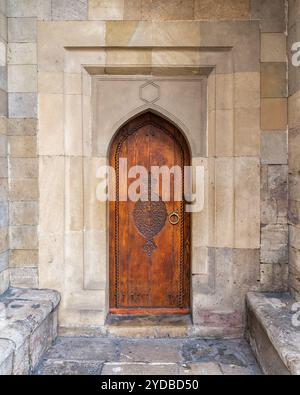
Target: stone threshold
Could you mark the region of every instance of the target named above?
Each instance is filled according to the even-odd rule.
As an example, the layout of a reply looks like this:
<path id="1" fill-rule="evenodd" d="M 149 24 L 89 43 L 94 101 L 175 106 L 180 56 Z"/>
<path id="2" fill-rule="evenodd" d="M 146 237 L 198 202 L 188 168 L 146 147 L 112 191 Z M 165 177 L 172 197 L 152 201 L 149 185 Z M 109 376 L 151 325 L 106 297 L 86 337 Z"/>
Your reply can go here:
<path id="1" fill-rule="evenodd" d="M 0 297 L 0 375 L 25 375 L 29 374 L 36 368 L 45 352 L 51 345 L 57 336 L 57 307 L 60 301 L 60 297 L 58 292 L 50 290 L 18 289 L 16 288 L 11 288 Z"/>
<path id="2" fill-rule="evenodd" d="M 247 296 L 247 336 L 252 348 L 261 367 L 264 373 L 270 375 L 300 375 L 300 327 L 293 326 L 293 319 L 296 319 L 296 313 L 291 309 L 295 302 L 291 295 L 286 293 L 282 294 L 249 293 Z"/>

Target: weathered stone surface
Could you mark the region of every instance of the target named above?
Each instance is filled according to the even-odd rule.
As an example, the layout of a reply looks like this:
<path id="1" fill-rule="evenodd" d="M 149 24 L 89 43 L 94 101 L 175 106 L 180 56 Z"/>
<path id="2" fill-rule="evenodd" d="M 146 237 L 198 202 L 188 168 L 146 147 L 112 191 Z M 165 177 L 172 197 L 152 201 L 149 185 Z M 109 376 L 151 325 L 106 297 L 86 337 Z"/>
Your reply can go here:
<path id="1" fill-rule="evenodd" d="M 300 250 L 300 228 L 293 225 L 292 224 L 289 228 L 290 232 L 290 245 L 295 248 L 299 250 Z"/>
<path id="2" fill-rule="evenodd" d="M 9 199 L 12 201 L 24 201 L 28 200 L 29 201 L 33 200 L 35 201 L 37 200 L 39 195 L 38 186 L 38 180 L 36 179 L 18 179 L 16 180 L 11 180 L 9 194 Z"/>
<path id="3" fill-rule="evenodd" d="M 8 136 L 35 136 L 37 131 L 37 120 L 35 119 L 9 119 L 8 121 L 7 132 Z"/>
<path id="4" fill-rule="evenodd" d="M 47 352 L 43 361 L 36 371 L 36 375 L 51 374 L 65 374 L 70 375 L 79 374 L 99 374 L 99 369 L 103 363 L 101 375 L 148 375 L 152 374 L 159 375 L 176 375 L 181 374 L 185 375 L 232 374 L 237 371 L 245 375 L 252 375 L 261 374 L 249 347 L 245 340 L 234 340 L 210 341 L 181 338 L 175 339 L 130 340 L 95 338 L 59 338 L 51 349 Z M 78 346 L 81 352 L 73 353 Z M 105 352 L 101 358 L 101 350 Z M 105 351 L 110 349 L 109 354 Z"/>
<path id="5" fill-rule="evenodd" d="M 13 350 L 13 360 L 12 373 L 16 375 L 21 374 L 28 374 L 37 362 L 37 356 L 40 355 L 45 348 L 45 344 L 50 345 L 54 339 L 56 335 L 53 327 L 54 311 L 60 299 L 58 295 L 55 291 L 36 291 L 16 289 L 9 289 L 5 294 L 0 297 L 0 304 L 5 308 L 0 311 L 4 318 L 1 322 L 0 331 L 0 338 L 8 340 L 14 345 Z M 36 336 L 43 330 L 48 336 Z"/>
<path id="6" fill-rule="evenodd" d="M 288 225 L 275 225 L 267 225 L 262 227 L 261 234 L 261 262 L 264 263 L 283 263 L 281 264 L 288 263 Z"/>
<path id="7" fill-rule="evenodd" d="M 283 375 L 285 374 L 300 375 L 300 332 L 292 323 L 293 316 L 292 307 L 294 300 L 287 294 L 267 294 L 250 293 L 247 297 L 249 334 L 252 347 L 263 370 L 267 374 Z"/>
<path id="8" fill-rule="evenodd" d="M 9 163 L 10 173 L 11 179 L 19 179 L 34 178 L 38 178 L 38 159 L 36 158 L 10 158 Z"/>
<path id="9" fill-rule="evenodd" d="M 8 18 L 8 39 L 10 43 L 35 43 L 36 41 L 37 27 L 37 23 L 35 18 Z"/>
<path id="10" fill-rule="evenodd" d="M 51 0 L 8 0 L 7 5 L 7 17 L 37 17 L 41 19 L 49 19 L 51 12 Z"/>
<path id="11" fill-rule="evenodd" d="M 138 18 L 135 18 L 136 20 L 141 19 L 141 4 L 137 5 L 135 4 L 131 5 L 121 0 L 89 0 L 89 20 L 123 20 L 123 12 L 126 5 L 127 11 L 127 15 L 133 11 L 131 8 L 140 6 Z"/>
<path id="12" fill-rule="evenodd" d="M 38 250 L 11 250 L 10 253 L 10 266 L 11 268 L 22 267 L 27 267 L 31 268 L 39 266 L 38 265 Z"/>
<path id="13" fill-rule="evenodd" d="M 39 284 L 38 274 L 38 270 L 36 267 L 30 268 L 32 267 L 22 267 L 18 268 L 11 268 L 10 271 L 10 285 L 14 287 L 33 288 L 33 289 L 38 288 Z"/>
<path id="14" fill-rule="evenodd" d="M 52 20 L 86 20 L 88 15 L 88 0 L 52 0 L 51 5 L 51 14 Z"/>
<path id="15" fill-rule="evenodd" d="M 38 244 L 37 233 L 37 231 L 36 227 L 32 226 L 11 226 L 10 229 L 10 239 L 11 243 L 10 245 L 11 249 L 32 250 L 37 248 Z"/>
<path id="16" fill-rule="evenodd" d="M 9 153 L 10 157 L 19 158 L 33 158 L 36 156 L 37 152 L 36 146 L 37 144 L 37 140 L 35 136 L 10 136 L 8 140 L 9 148 Z"/>
<path id="17" fill-rule="evenodd" d="M 36 65 L 37 63 L 37 47 L 35 43 L 11 43 L 8 45 L 7 60 L 9 65 Z"/>
<path id="18" fill-rule="evenodd" d="M 13 364 L 13 344 L 10 340 L 0 339 L 0 376 L 5 375 L 10 375 L 12 374 Z M 0 309 L 0 314 L 3 312 Z M 0 320 L 1 320 L 1 316 L 0 316 Z"/>
<path id="19" fill-rule="evenodd" d="M 281 164 L 283 165 L 287 165 L 288 158 L 287 133 L 286 131 L 280 132 L 282 131 L 274 132 L 269 131 L 265 132 L 262 132 L 261 137 L 261 158 L 262 164 L 266 164 L 277 165 Z"/>
<path id="20" fill-rule="evenodd" d="M 286 35 L 283 33 L 261 33 L 261 62 L 281 62 L 286 63 Z"/>
<path id="21" fill-rule="evenodd" d="M 284 32 L 286 28 L 285 11 L 285 2 L 282 0 L 251 0 L 251 19 L 260 19 L 261 31 L 264 32 L 272 32 L 270 33 L 279 32 Z"/>
<path id="22" fill-rule="evenodd" d="M 38 206 L 36 202 L 12 202 L 10 205 L 10 224 L 14 226 L 31 225 L 37 225 L 38 223 Z"/>
<path id="23" fill-rule="evenodd" d="M 262 130 L 285 130 L 287 127 L 287 100 L 283 98 L 276 98 L 274 99 L 262 99 L 261 104 L 261 126 Z"/>
<path id="24" fill-rule="evenodd" d="M 221 20 L 245 20 L 249 19 L 250 13 L 250 7 L 249 0 L 231 0 L 225 1 L 219 0 L 215 1 L 207 0 L 195 0 L 195 19 Z"/>
<path id="25" fill-rule="evenodd" d="M 267 62 L 261 64 L 261 97 L 266 98 L 274 98 L 287 97 L 287 67 L 286 63 Z"/>
<path id="26" fill-rule="evenodd" d="M 287 165 L 274 165 L 270 166 L 261 166 L 261 224 L 287 224 L 288 204 L 288 169 Z"/>
<path id="27" fill-rule="evenodd" d="M 294 129 L 290 129 L 289 132 L 289 171 L 298 172 L 299 172 L 300 166 L 300 131 L 299 127 Z"/>
<path id="28" fill-rule="evenodd" d="M 37 115 L 37 95 L 34 93 L 9 93 L 9 114 L 10 118 L 35 118 Z"/>
<path id="29" fill-rule="evenodd" d="M 300 225 L 300 203 L 299 201 L 291 200 L 289 202 L 289 223 L 293 225 L 298 226 Z"/>

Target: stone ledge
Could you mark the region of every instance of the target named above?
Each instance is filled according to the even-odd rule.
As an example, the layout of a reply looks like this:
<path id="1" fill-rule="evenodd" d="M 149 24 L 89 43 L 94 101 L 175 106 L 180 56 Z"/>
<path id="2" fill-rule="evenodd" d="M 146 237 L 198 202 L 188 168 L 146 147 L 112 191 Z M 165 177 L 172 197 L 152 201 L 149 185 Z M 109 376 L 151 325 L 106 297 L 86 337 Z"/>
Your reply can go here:
<path id="1" fill-rule="evenodd" d="M 300 375 L 300 328 L 293 327 L 292 323 L 293 313 L 291 308 L 295 301 L 288 293 L 279 294 L 249 293 L 247 296 L 247 309 L 248 331 L 247 335 L 254 352 L 265 374 L 274 375 Z"/>
<path id="2" fill-rule="evenodd" d="M 55 291 L 45 290 L 21 289 L 11 288 L 0 297 L 0 375 L 5 374 L 22 375 L 29 374 L 38 364 L 43 354 L 52 343 L 57 335 L 57 307 L 60 301 L 60 295 Z"/>

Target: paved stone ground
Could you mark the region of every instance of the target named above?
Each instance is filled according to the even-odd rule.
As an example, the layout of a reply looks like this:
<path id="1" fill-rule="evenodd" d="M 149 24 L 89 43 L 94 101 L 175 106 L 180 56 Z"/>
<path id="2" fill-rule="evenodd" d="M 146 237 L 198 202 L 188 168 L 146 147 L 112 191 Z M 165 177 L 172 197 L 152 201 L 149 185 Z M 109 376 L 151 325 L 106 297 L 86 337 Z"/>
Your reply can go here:
<path id="1" fill-rule="evenodd" d="M 260 375 L 261 373 L 250 348 L 248 344 L 244 339 L 230 340 L 167 339 L 157 339 L 133 340 L 116 338 L 112 339 L 106 338 L 64 338 L 60 337 L 45 356 L 34 375 L 41 375 L 151 375 L 250 375 Z"/>

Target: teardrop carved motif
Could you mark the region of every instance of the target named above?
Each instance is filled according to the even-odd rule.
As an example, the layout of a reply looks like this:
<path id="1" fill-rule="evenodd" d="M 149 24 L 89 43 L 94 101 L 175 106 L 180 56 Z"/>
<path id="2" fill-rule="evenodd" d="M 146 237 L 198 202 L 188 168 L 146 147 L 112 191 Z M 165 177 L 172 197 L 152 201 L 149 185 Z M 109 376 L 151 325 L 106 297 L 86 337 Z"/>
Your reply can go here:
<path id="1" fill-rule="evenodd" d="M 150 258 L 157 247 L 153 240 L 155 236 L 159 234 L 163 228 L 166 222 L 167 216 L 167 212 L 165 204 L 162 200 L 156 201 L 144 201 L 140 200 L 136 202 L 133 214 L 134 220 L 135 225 L 139 232 L 146 240 L 146 242 L 143 248 L 144 251 Z"/>

